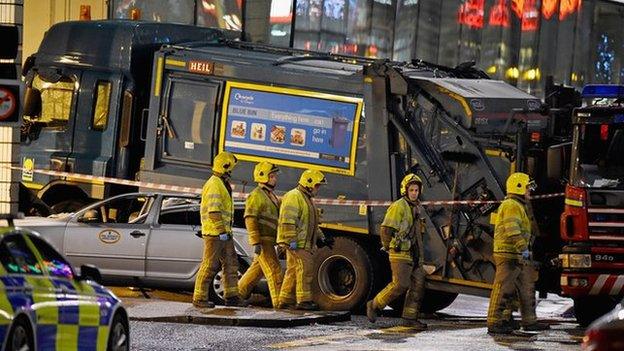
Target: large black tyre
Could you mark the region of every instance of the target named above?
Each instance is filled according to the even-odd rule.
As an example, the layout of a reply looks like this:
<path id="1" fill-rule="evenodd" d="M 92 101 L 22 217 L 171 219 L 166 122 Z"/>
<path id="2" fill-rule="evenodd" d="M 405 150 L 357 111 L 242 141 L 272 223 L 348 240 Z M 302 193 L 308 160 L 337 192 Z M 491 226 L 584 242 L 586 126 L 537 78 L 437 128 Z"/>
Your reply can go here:
<path id="1" fill-rule="evenodd" d="M 316 279 L 313 280 L 313 294 L 317 303 L 322 310 L 356 310 L 364 305 L 373 287 L 373 267 L 370 256 L 366 249 L 355 240 L 347 237 L 335 237 L 335 242 L 332 250 L 326 247 L 322 248 L 316 253 L 315 262 Z"/>
<path id="2" fill-rule="evenodd" d="M 130 351 L 129 330 L 129 326 L 126 319 L 123 314 L 118 312 L 114 316 L 109 333 L 108 343 L 107 347 L 107 351 Z"/>
<path id="3" fill-rule="evenodd" d="M 6 351 L 25 351 L 34 350 L 34 341 L 33 332 L 30 324 L 28 319 L 24 316 L 20 316 L 14 321 L 6 341 Z"/>
<path id="4" fill-rule="evenodd" d="M 579 325 L 585 327 L 595 320 L 613 309 L 619 301 L 615 297 L 595 296 L 585 296 L 587 297 L 574 298 L 574 313 Z"/>
<path id="5" fill-rule="evenodd" d="M 457 297 L 459 295 L 457 293 L 453 293 L 436 290 L 426 289 L 421 305 L 420 311 L 423 313 L 434 313 L 443 309 L 451 305 Z M 390 303 L 390 307 L 394 310 L 394 315 L 400 316 L 402 312 L 404 303 L 404 294 L 402 297 L 398 298 Z"/>
<path id="6" fill-rule="evenodd" d="M 211 284 L 210 283 L 209 299 L 216 304 L 223 305 L 225 302 L 223 297 L 224 293 L 223 278 L 223 270 L 220 270 L 215 276 Z M 244 260 L 239 258 L 239 267 L 237 276 L 239 280 L 249 266 Z"/>

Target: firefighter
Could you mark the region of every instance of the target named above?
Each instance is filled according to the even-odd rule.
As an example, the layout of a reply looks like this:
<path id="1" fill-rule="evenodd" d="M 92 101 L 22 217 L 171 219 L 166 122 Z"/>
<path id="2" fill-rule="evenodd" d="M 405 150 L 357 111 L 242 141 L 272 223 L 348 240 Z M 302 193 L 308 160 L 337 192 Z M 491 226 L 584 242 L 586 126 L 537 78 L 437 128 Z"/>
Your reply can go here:
<path id="1" fill-rule="evenodd" d="M 238 285 L 240 296 L 245 299 L 249 298 L 251 291 L 264 274 L 268 284 L 273 307 L 277 307 L 279 300 L 279 295 L 283 277 L 281 267 L 275 251 L 279 206 L 279 200 L 274 193 L 274 189 L 277 183 L 279 169 L 273 164 L 265 161 L 257 164 L 254 169 L 254 181 L 259 184 L 250 194 L 246 201 L 244 218 L 248 234 L 249 244 L 254 247 L 255 258 L 249 268 L 241 278 Z"/>
<path id="2" fill-rule="evenodd" d="M 372 300 L 367 303 L 367 316 L 370 322 L 374 323 L 378 313 L 392 301 L 399 297 L 407 291 L 402 316 L 406 325 L 417 329 L 426 329 L 427 325 L 417 319 L 424 291 L 424 285 L 426 273 L 423 268 L 424 253 L 423 240 L 424 224 L 419 218 L 418 200 L 422 187 L 422 181 L 418 176 L 410 173 L 404 177 L 401 183 L 401 198 L 394 202 L 388 209 L 381 225 L 381 232 L 382 250 L 388 253 L 392 274 L 392 281 Z"/>
<path id="3" fill-rule="evenodd" d="M 331 248 L 333 241 L 330 237 L 326 238 L 319 228 L 319 212 L 311 200 L 317 194 L 321 185 L 326 184 L 325 176 L 318 170 L 307 170 L 302 173 L 297 187 L 284 195 L 280 209 L 278 225 L 277 243 L 286 248 L 287 265 L 279 299 L 279 308 L 294 308 L 304 310 L 318 310 L 318 305 L 313 302 L 312 291 L 313 269 L 314 265 L 313 256 L 318 247 L 328 246 Z"/>
<path id="4" fill-rule="evenodd" d="M 224 298 L 226 306 L 246 306 L 245 302 L 239 297 L 237 277 L 238 267 L 238 259 L 235 250 L 232 235 L 233 204 L 231 195 L 232 191 L 230 181 L 231 173 L 237 163 L 237 159 L 232 153 L 223 151 L 215 157 L 212 170 L 213 174 L 206 182 L 203 187 L 201 201 L 201 210 L 202 234 L 204 242 L 204 248 L 202 262 L 196 278 L 193 300 L 193 305 L 198 308 L 213 308 L 215 303 L 209 302 L 208 287 L 222 265 L 224 273 Z"/>
<path id="5" fill-rule="evenodd" d="M 530 192 L 535 189 L 535 185 L 526 173 L 514 173 L 506 180 L 507 196 L 499 208 L 495 226 L 493 256 L 496 267 L 496 272 L 490 299 L 487 322 L 488 326 L 488 332 L 492 334 L 508 334 L 513 332 L 513 327 L 510 322 L 509 311 L 513 310 L 513 305 L 516 295 L 519 300 L 522 319 L 521 324 L 525 331 L 536 331 L 550 329 L 548 324 L 538 322 L 535 311 L 535 283 L 538 274 L 530 261 L 531 254 L 530 248 L 532 225 L 527 208 Z"/>

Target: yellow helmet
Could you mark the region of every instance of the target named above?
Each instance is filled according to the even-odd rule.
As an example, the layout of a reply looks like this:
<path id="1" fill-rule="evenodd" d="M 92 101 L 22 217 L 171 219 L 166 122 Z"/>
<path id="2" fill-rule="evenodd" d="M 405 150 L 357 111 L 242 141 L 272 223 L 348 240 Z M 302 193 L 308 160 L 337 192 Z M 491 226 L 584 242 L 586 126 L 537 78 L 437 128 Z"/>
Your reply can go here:
<path id="1" fill-rule="evenodd" d="M 238 161 L 234 154 L 224 151 L 217 155 L 214 159 L 212 168 L 214 172 L 222 174 L 229 172 L 231 172 L 236 165 Z"/>
<path id="2" fill-rule="evenodd" d="M 253 174 L 254 176 L 254 181 L 258 183 L 267 183 L 269 180 L 269 175 L 280 170 L 276 165 L 266 161 L 264 161 L 259 163 L 255 166 Z"/>
<path id="3" fill-rule="evenodd" d="M 299 185 L 309 188 L 313 188 L 317 185 L 322 184 L 327 184 L 324 174 L 322 172 L 315 170 L 307 170 L 302 173 L 299 181 Z"/>
<path id="4" fill-rule="evenodd" d="M 422 193 L 422 182 L 421 178 L 416 175 L 412 173 L 410 173 L 405 176 L 401 182 L 401 184 L 400 191 L 402 196 L 406 196 L 409 185 L 414 184 L 418 184 L 420 189 L 419 189 Z"/>
<path id="5" fill-rule="evenodd" d="M 508 178 L 506 182 L 507 194 L 526 195 L 527 189 L 531 190 L 535 190 L 536 186 L 534 182 L 530 178 L 528 174 L 520 172 L 512 173 Z"/>

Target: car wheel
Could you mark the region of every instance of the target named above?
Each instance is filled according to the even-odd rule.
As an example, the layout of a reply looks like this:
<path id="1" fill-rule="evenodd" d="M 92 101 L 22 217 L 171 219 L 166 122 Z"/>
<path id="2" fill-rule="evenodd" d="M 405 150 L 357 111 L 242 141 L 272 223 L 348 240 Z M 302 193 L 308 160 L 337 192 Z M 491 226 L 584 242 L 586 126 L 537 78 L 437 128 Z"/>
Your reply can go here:
<path id="1" fill-rule="evenodd" d="M 223 270 L 220 270 L 215 276 L 210 287 L 210 291 L 209 295 L 211 300 L 216 304 L 221 304 L 221 305 L 225 303 L 224 298 L 224 289 L 223 274 Z M 238 279 L 242 278 L 242 274 L 248 269 L 248 264 L 241 259 L 239 259 L 239 268 L 237 274 Z"/>
<path id="2" fill-rule="evenodd" d="M 25 351 L 34 350 L 34 344 L 33 333 L 28 319 L 22 316 L 21 318 L 17 318 L 14 322 L 12 327 L 8 338 L 6 344 L 6 351 Z"/>
<path id="3" fill-rule="evenodd" d="M 130 349 L 129 340 L 129 328 L 127 322 L 123 317 L 122 313 L 116 313 L 111 326 L 109 337 L 107 351 L 127 351 Z"/>
<path id="4" fill-rule="evenodd" d="M 584 296 L 586 297 L 574 298 L 574 313 L 579 325 L 585 327 L 598 318 L 612 310 L 618 302 L 615 297 L 605 296 Z"/>

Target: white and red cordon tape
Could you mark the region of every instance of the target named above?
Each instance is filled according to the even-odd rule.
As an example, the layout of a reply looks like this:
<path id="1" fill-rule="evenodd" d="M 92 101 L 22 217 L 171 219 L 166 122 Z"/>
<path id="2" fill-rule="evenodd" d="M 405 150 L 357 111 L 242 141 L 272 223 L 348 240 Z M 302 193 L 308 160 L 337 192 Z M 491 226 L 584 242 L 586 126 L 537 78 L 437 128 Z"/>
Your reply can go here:
<path id="1" fill-rule="evenodd" d="M 68 177 L 78 179 L 130 186 L 174 192 L 183 193 L 201 194 L 203 188 L 187 187 L 149 182 L 145 182 L 114 178 L 90 175 L 78 173 L 63 172 L 50 170 L 34 169 L 31 170 L 20 167 L 9 167 L 14 170 L 26 171 L 59 177 Z M 320 205 L 351 206 L 389 206 L 393 201 L 355 200 L 316 198 L 314 202 Z M 438 201 L 422 201 L 421 206 L 464 205 L 497 204 L 501 202 L 496 200 L 442 200 Z M 545 199 L 565 196 L 564 193 L 552 193 L 554 194 L 537 195 L 532 197 L 532 199 Z M 249 193 L 233 192 L 232 197 L 239 199 L 244 199 L 248 197 Z"/>

